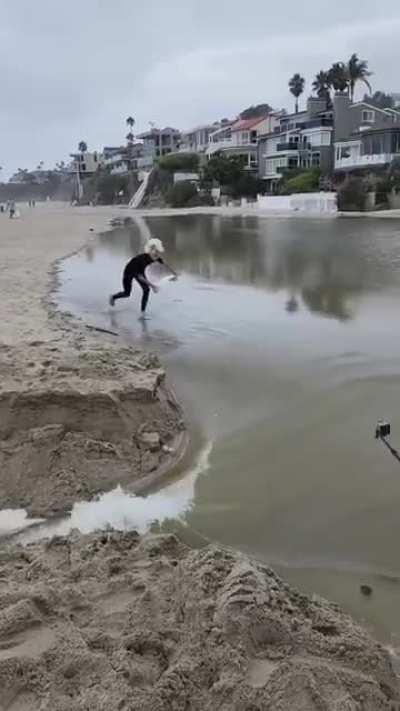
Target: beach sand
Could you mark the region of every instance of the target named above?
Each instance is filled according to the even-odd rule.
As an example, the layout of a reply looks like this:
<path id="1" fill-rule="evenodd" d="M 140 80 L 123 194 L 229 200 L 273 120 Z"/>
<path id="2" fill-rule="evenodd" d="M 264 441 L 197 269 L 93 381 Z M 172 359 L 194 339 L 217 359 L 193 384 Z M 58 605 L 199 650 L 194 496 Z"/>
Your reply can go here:
<path id="1" fill-rule="evenodd" d="M 57 260 L 79 249 L 99 232 L 108 228 L 109 219 L 119 211 L 106 208 L 73 208 L 51 204 L 24 213 L 20 219 L 11 220 L 3 214 L 0 224 L 0 290 L 2 321 L 0 349 L 0 498 L 3 508 L 25 508 L 31 515 L 44 517 L 67 510 L 78 500 L 88 500 L 98 493 L 122 483 L 137 493 L 158 479 L 182 456 L 187 442 L 182 412 L 172 393 L 165 385 L 165 374 L 157 358 L 133 347 L 124 347 L 116 337 L 87 330 L 84 324 L 56 311 L 51 294 L 57 280 Z"/>
<path id="2" fill-rule="evenodd" d="M 271 569 L 233 551 L 212 545 L 194 551 L 171 535 L 106 532 L 84 536 L 77 533 L 24 547 L 3 541 L 0 547 L 0 711 L 379 711 L 400 709 L 400 687 L 388 652 L 333 604 L 305 596 L 283 582 Z M 89 332 L 76 320 L 56 312 L 49 294 L 55 282 L 54 262 L 84 245 L 92 229 L 101 231 L 118 211 L 100 208 L 73 208 L 50 205 L 32 211 L 15 221 L 0 218 L 2 328 L 0 350 L 0 498 L 4 506 L 25 506 L 31 513 L 44 515 L 68 508 L 78 498 L 88 498 L 118 482 L 141 481 L 172 465 L 161 445 L 183 437 L 184 429 L 181 409 L 166 386 L 164 372 L 156 357 L 120 345 L 112 336 Z"/>

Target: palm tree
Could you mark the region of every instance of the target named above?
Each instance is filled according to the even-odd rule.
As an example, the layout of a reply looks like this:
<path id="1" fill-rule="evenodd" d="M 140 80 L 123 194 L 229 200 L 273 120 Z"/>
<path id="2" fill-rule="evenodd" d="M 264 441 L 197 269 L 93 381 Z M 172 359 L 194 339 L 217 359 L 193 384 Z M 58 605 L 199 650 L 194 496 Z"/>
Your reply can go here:
<path id="1" fill-rule="evenodd" d="M 127 116 L 126 123 L 129 129 L 126 139 L 128 142 L 128 169 L 130 169 L 132 165 L 132 157 L 134 137 L 133 131 L 133 127 L 135 124 L 135 119 L 131 116 Z"/>
<path id="2" fill-rule="evenodd" d="M 312 88 L 319 98 L 329 100 L 330 96 L 331 83 L 330 76 L 328 71 L 320 70 L 320 72 L 316 75 L 312 85 Z"/>
<path id="3" fill-rule="evenodd" d="M 343 92 L 348 91 L 349 85 L 348 73 L 346 65 L 342 62 L 337 62 L 333 64 L 328 73 L 330 85 L 336 90 L 334 91 Z"/>
<path id="4" fill-rule="evenodd" d="M 87 143 L 84 141 L 80 141 L 78 146 L 78 150 L 83 154 L 83 153 L 87 152 Z"/>
<path id="5" fill-rule="evenodd" d="M 130 130 L 131 133 L 133 128 L 133 127 L 135 124 L 135 119 L 131 116 L 130 116 L 126 119 L 126 123 Z"/>
<path id="6" fill-rule="evenodd" d="M 370 93 L 372 92 L 371 86 L 367 78 L 373 74 L 368 69 L 368 62 L 364 60 L 360 60 L 357 54 L 353 53 L 350 58 L 346 68 L 347 70 L 351 101 L 352 100 L 353 102 L 356 83 L 362 81 L 367 87 Z"/>
<path id="7" fill-rule="evenodd" d="M 299 73 L 295 73 L 288 83 L 290 91 L 295 98 L 295 113 L 298 113 L 299 108 L 299 104 L 298 100 L 301 94 L 303 93 L 305 84 L 305 80 Z"/>

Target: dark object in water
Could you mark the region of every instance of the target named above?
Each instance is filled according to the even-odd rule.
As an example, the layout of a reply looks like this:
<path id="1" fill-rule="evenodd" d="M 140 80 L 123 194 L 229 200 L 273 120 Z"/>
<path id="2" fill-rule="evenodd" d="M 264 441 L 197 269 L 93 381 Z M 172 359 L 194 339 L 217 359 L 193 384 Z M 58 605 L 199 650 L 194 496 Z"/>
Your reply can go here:
<path id="1" fill-rule="evenodd" d="M 360 590 L 362 594 L 366 596 L 370 596 L 371 595 L 373 591 L 371 586 L 365 584 L 361 584 L 363 585 L 360 585 Z"/>
<path id="2" fill-rule="evenodd" d="M 96 327 L 91 325 L 87 325 L 86 323 L 86 328 L 90 330 L 92 330 L 103 333 L 109 334 L 114 336 L 118 336 L 120 335 L 116 332 L 106 329 L 100 327 Z"/>

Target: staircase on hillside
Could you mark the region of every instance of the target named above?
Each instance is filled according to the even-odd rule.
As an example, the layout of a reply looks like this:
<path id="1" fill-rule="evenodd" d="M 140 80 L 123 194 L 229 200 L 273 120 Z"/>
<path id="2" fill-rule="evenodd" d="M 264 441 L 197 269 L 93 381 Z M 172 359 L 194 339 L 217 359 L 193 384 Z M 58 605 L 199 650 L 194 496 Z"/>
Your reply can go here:
<path id="1" fill-rule="evenodd" d="M 131 199 L 129 203 L 129 207 L 134 209 L 138 209 L 144 197 L 147 187 L 150 176 L 152 171 L 144 173 L 143 179 L 138 189 Z"/>

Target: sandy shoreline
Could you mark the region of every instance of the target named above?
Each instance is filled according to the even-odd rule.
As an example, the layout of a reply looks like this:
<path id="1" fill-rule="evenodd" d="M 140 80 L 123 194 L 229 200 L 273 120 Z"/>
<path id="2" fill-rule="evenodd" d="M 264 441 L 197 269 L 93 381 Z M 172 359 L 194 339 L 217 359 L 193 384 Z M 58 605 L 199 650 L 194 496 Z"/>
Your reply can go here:
<path id="1" fill-rule="evenodd" d="M 400 687 L 387 652 L 337 607 L 316 597 L 311 599 L 287 585 L 267 567 L 233 551 L 214 546 L 193 551 L 174 537 L 109 532 L 86 536 L 77 534 L 23 547 L 3 543 L 0 547 L 0 711 L 164 711 L 189 709 L 195 711 L 377 711 L 400 708 Z M 162 449 L 185 431 L 180 408 L 165 386 L 165 374 L 158 359 L 137 349 L 122 347 L 110 336 L 85 331 L 77 322 L 57 313 L 46 295 L 54 282 L 56 261 L 84 246 L 91 234 L 107 229 L 110 217 L 128 217 L 126 209 L 64 207 L 53 205 L 31 211 L 15 222 L 3 217 L 0 222 L 0 292 L 3 318 L 0 348 L 0 508 L 25 506 L 32 514 L 44 515 L 70 507 L 75 500 L 90 498 L 117 482 L 142 482 L 173 463 Z"/>

